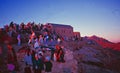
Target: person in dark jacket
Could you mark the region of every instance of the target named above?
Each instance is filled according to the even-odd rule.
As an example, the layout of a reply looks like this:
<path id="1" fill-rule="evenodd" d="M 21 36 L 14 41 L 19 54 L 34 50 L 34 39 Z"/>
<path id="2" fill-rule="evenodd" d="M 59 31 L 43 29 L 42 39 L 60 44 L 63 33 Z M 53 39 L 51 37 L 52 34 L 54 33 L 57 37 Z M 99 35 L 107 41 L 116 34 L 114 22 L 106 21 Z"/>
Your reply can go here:
<path id="1" fill-rule="evenodd" d="M 24 69 L 24 73 L 32 73 L 31 70 L 31 69 L 27 63 L 26 66 Z"/>
<path id="2" fill-rule="evenodd" d="M 40 54 L 35 54 L 35 60 L 33 61 L 33 65 L 34 73 L 41 73 L 42 71 L 43 69 L 44 71 L 44 65 L 43 67 L 44 64 L 42 59 L 42 55 Z"/>
<path id="3" fill-rule="evenodd" d="M 45 66 L 45 72 L 51 72 L 52 70 L 52 65 L 53 67 L 51 60 L 50 62 L 50 57 L 48 55 L 45 60 L 45 64 L 44 62 Z"/>

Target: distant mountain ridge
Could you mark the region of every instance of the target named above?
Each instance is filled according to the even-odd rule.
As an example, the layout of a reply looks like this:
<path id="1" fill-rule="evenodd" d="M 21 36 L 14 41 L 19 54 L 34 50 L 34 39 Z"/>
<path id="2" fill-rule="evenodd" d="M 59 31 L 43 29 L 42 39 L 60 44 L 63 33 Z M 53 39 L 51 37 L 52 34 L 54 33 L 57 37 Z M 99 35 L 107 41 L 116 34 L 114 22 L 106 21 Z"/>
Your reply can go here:
<path id="1" fill-rule="evenodd" d="M 88 37 L 87 38 L 87 39 L 92 40 L 96 42 L 104 48 L 111 48 L 115 50 L 120 50 L 120 41 L 119 43 L 115 43 L 111 42 L 108 40 L 101 37 L 99 37 L 95 35 L 92 36 Z"/>

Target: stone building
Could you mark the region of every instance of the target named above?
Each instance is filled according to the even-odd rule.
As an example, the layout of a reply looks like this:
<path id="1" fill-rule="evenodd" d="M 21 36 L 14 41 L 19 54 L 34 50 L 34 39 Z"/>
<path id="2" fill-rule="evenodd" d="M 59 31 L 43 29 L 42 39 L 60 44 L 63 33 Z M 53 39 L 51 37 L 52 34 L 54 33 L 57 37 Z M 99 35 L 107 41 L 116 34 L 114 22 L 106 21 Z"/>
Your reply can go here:
<path id="1" fill-rule="evenodd" d="M 72 39 L 74 37 L 73 28 L 73 27 L 69 25 L 59 24 L 49 23 L 47 23 L 45 24 L 49 26 L 53 29 L 51 30 L 56 32 L 55 33 L 59 35 L 61 37 L 62 37 L 67 40 L 70 39 Z"/>
<path id="2" fill-rule="evenodd" d="M 82 39 L 81 38 L 80 32 L 74 32 L 74 37 L 78 39 Z"/>

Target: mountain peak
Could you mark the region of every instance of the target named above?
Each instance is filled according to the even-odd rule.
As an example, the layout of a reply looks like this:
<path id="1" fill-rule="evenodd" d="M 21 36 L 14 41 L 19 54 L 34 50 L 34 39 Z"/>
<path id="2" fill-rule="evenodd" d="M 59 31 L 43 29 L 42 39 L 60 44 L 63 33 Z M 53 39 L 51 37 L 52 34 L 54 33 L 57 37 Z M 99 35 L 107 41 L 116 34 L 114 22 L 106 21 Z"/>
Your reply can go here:
<path id="1" fill-rule="evenodd" d="M 99 42 L 108 43 L 113 43 L 108 40 L 102 37 L 97 36 L 95 35 L 91 36 L 88 38 Z"/>

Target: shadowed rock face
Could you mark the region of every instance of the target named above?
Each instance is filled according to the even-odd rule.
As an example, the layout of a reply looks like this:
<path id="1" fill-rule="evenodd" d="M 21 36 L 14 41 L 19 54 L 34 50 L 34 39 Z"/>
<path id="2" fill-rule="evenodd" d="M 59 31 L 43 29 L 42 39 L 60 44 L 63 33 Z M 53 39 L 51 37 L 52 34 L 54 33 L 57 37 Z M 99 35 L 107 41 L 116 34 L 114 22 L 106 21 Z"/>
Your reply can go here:
<path id="1" fill-rule="evenodd" d="M 64 42 L 64 46 L 68 47 L 65 50 L 65 59 L 67 63 L 66 63 L 62 65 L 59 65 L 58 63 L 58 67 L 61 69 L 58 69 L 63 71 L 60 73 L 71 73 L 71 72 L 75 73 L 120 73 L 120 69 L 119 71 L 120 65 L 120 52 L 118 51 L 116 51 L 111 49 L 105 48 L 107 49 L 102 48 L 100 45 L 95 42 L 94 43 L 96 44 L 85 44 L 89 41 L 85 40 L 87 41 L 82 40 L 84 41 L 74 42 Z M 75 70 L 73 69 L 77 69 L 77 71 Z M 76 63 L 77 61 L 77 65 Z M 73 63 L 73 67 L 72 65 Z M 57 65 L 55 66 L 57 67 Z"/>
<path id="2" fill-rule="evenodd" d="M 113 53 L 109 50 L 108 50 L 101 48 L 102 49 L 95 48 L 91 46 L 85 46 L 83 47 L 78 50 L 74 51 L 74 56 L 78 63 L 78 69 L 79 67 L 78 72 L 79 73 L 119 73 L 120 71 L 116 69 L 117 68 L 119 67 L 117 67 L 114 69 L 114 67 L 113 62 L 115 64 L 112 60 L 114 59 L 114 60 L 118 61 L 114 53 Z M 119 66 L 117 65 L 117 63 L 116 66 Z"/>
<path id="3" fill-rule="evenodd" d="M 120 59 L 119 55 L 120 57 L 119 51 L 114 51 L 111 49 L 105 49 L 100 46 L 98 45 L 100 44 L 95 43 L 97 44 L 87 44 L 86 45 L 87 41 L 82 41 L 78 42 L 64 42 L 64 46 L 68 48 L 65 49 L 65 57 L 66 63 L 61 64 L 55 63 L 54 64 L 54 69 L 56 70 L 53 70 L 54 72 L 59 73 L 118 73 L 120 72 L 119 67 L 120 69 L 120 65 L 119 63 Z M 57 68 L 58 70 L 55 69 Z"/>

